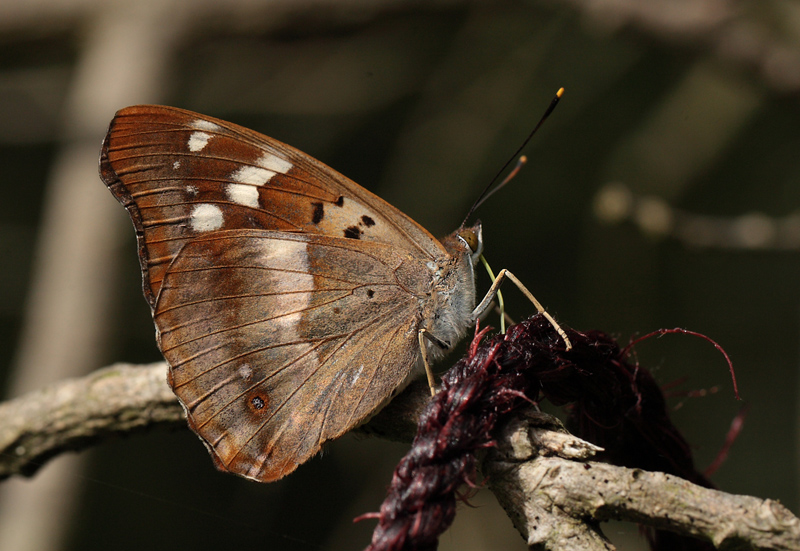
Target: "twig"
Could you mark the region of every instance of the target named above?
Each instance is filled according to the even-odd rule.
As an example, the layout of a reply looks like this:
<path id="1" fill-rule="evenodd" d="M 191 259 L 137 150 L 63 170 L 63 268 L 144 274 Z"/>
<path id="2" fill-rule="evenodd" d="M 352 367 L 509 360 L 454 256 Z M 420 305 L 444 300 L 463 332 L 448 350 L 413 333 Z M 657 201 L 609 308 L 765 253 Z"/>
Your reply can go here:
<path id="1" fill-rule="evenodd" d="M 532 466 L 546 457 L 551 461 L 572 465 L 574 460 L 586 460 L 601 449 L 567 433 L 559 424 L 554 424 L 550 416 L 527 411 L 517 415 L 508 423 L 499 436 L 498 447 L 490 452 L 482 465 L 482 469 L 489 482 L 489 486 L 531 549 L 582 551 L 602 551 L 614 548 L 601 532 L 596 522 L 586 522 L 581 515 L 573 516 L 554 504 L 546 493 L 540 492 L 537 483 L 529 477 L 536 474 Z M 580 468 L 582 463 L 573 463 Z M 544 476 L 551 475 L 545 470 Z"/>
<path id="2" fill-rule="evenodd" d="M 709 541 L 721 549 L 755 549 L 796 550 L 800 548 L 800 520 L 777 501 L 727 493 L 699 486 L 667 474 L 620 467 L 598 462 L 580 462 L 569 459 L 569 454 L 550 445 L 543 446 L 541 420 L 522 416 L 507 424 L 497 446 L 483 464 L 492 490 L 532 549 L 563 550 L 613 549 L 596 530 L 596 522 L 612 519 L 634 522 Z M 576 449 L 574 442 L 566 451 Z"/>
<path id="3" fill-rule="evenodd" d="M 94 372 L 82 378 L 69 379 L 0 404 L 0 479 L 15 475 L 31 476 L 49 459 L 63 452 L 84 449 L 114 435 L 128 434 L 136 430 L 158 426 L 186 427 L 182 409 L 166 383 L 166 363 L 159 363 L 143 366 L 117 364 Z"/>
<path id="4" fill-rule="evenodd" d="M 0 480 L 16 475 L 31 476 L 51 458 L 68 451 L 80 451 L 109 438 L 142 430 L 158 428 L 183 429 L 187 426 L 183 410 L 166 382 L 167 364 L 163 362 L 146 365 L 116 364 L 96 371 L 84 377 L 69 379 L 0 404 Z M 429 394 L 426 385 L 414 385 L 373 418 L 363 431 L 383 438 L 408 442 L 413 438 L 417 416 Z"/>

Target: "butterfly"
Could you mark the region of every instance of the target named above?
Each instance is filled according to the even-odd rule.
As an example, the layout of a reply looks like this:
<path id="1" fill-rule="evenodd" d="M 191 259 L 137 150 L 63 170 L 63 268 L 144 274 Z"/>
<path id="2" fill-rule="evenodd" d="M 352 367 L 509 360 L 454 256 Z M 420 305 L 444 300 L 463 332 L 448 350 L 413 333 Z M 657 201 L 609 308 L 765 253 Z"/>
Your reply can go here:
<path id="1" fill-rule="evenodd" d="M 401 211 L 315 159 L 283 143 L 240 126 L 178 108 L 142 105 L 124 108 L 115 115 L 102 146 L 99 174 L 116 199 L 126 207 L 136 230 L 144 293 L 155 321 L 157 343 L 169 366 L 168 382 L 184 408 L 190 428 L 204 441 L 218 469 L 260 481 L 272 481 L 287 475 L 320 450 L 322 445 L 365 421 L 418 374 L 453 347 L 489 306 L 501 280 L 513 276 L 502 271 L 485 297 L 476 307 L 475 268 L 483 248 L 481 225 L 462 227 L 440 241 Z"/>

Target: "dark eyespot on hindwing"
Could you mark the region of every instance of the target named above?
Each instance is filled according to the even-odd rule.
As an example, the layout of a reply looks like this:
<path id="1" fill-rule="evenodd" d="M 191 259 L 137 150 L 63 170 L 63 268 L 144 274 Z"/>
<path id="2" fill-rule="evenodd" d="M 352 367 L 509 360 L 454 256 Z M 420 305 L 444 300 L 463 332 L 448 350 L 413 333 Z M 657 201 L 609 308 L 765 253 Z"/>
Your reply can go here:
<path id="1" fill-rule="evenodd" d="M 261 415 L 266 414 L 268 411 L 267 407 L 269 403 L 269 398 L 261 391 L 257 389 L 254 389 L 247 393 L 244 397 L 246 401 L 248 409 L 251 413 Z"/>
<path id="2" fill-rule="evenodd" d="M 259 410 L 264 408 L 266 404 L 262 398 L 258 396 L 251 398 L 251 404 L 254 409 Z"/>

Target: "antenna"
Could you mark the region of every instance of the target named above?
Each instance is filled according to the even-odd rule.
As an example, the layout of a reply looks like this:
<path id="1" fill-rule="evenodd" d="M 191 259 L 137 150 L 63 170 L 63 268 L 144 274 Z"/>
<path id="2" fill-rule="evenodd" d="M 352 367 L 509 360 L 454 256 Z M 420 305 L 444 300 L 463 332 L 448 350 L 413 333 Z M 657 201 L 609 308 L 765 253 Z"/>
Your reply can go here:
<path id="1" fill-rule="evenodd" d="M 513 178 L 527 159 L 524 156 L 520 158 L 516 167 L 502 183 L 492 190 L 492 188 L 501 175 L 516 158 L 529 142 L 537 131 L 552 112 L 558 103 L 564 92 L 563 86 L 557 92 L 539 121 L 524 141 L 498 172 L 471 207 L 461 225 L 462 229 L 467 221 L 474 212 L 488 197 L 501 188 Z"/>
<path id="2" fill-rule="evenodd" d="M 518 174 L 521 169 L 527 162 L 527 156 L 523 155 L 519 157 L 516 165 L 500 183 L 489 192 L 484 192 L 481 198 L 476 202 L 472 208 L 473 211 L 478 209 L 482 204 L 498 191 L 504 187 L 508 183 Z"/>

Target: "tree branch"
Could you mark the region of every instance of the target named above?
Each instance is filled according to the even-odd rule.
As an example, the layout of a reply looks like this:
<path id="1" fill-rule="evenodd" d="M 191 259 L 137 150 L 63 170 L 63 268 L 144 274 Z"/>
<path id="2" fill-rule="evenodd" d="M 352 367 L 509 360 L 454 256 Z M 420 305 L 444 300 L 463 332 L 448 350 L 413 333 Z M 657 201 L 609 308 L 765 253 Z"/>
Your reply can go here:
<path id="1" fill-rule="evenodd" d="M 585 461 L 599 449 L 554 425 L 553 418 L 529 413 L 510 420 L 499 437 L 498 445 L 483 462 L 492 489 L 530 545 L 536 549 L 613 549 L 598 529 L 598 521 L 616 518 L 710 540 L 720 547 L 731 549 L 797 549 L 800 545 L 800 520 L 777 502 L 701 488 L 677 477 Z M 110 437 L 156 427 L 186 427 L 182 409 L 166 384 L 166 364 L 159 363 L 143 366 L 117 364 L 80 378 L 68 380 L 0 404 L 0 478 L 32 474 L 48 459 L 66 451 L 84 449 Z M 427 385 L 413 385 L 360 430 L 386 438 L 410 441 L 415 421 L 427 400 Z"/>
<path id="2" fill-rule="evenodd" d="M 143 366 L 117 364 L 96 371 L 82 378 L 69 379 L 0 404 L 0 480 L 13 475 L 31 476 L 49 459 L 66 451 L 81 450 L 115 435 L 121 435 L 156 426 L 186 427 L 182 409 L 166 383 L 166 364 L 162 362 Z"/>
<path id="3" fill-rule="evenodd" d="M 597 448 L 563 432 L 561 439 L 553 438 L 552 426 L 543 425 L 541 415 L 522 414 L 506 424 L 498 440 L 498 445 L 483 464 L 492 490 L 532 549 L 563 550 L 590 550 L 613 549 L 597 529 L 597 522 L 613 519 L 639 523 L 655 528 L 710 541 L 721 549 L 797 550 L 800 546 L 800 520 L 781 504 L 772 500 L 731 494 L 699 486 L 672 475 L 614 466 L 605 463 L 573 461 L 594 453 Z"/>

